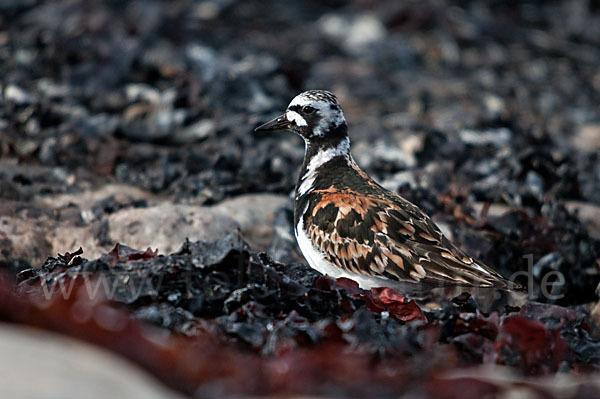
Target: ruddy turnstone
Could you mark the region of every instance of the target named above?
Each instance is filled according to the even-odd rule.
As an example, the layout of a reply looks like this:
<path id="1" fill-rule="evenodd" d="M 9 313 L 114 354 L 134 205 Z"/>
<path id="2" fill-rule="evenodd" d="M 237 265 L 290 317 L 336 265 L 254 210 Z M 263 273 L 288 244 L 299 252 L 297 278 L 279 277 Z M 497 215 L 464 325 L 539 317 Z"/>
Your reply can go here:
<path id="1" fill-rule="evenodd" d="M 430 218 L 415 205 L 398 195 L 385 189 L 360 169 L 351 156 L 346 120 L 335 95 L 327 91 L 311 90 L 300 94 L 293 99 L 283 115 L 257 127 L 256 131 L 265 131 L 289 129 L 301 136 L 305 142 L 305 156 L 295 191 L 294 221 L 296 238 L 303 254 L 311 267 L 334 278 L 346 277 L 356 281 L 364 289 L 381 286 L 401 289 L 404 293 L 445 286 L 460 286 L 509 290 L 511 283 L 487 265 L 469 256 L 450 242 Z"/>

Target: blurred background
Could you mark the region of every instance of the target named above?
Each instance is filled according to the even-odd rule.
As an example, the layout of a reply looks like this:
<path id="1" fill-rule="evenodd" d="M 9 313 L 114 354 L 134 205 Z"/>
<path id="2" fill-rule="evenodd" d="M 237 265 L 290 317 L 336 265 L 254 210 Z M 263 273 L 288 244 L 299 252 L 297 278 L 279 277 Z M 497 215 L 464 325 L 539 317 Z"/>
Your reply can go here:
<path id="1" fill-rule="evenodd" d="M 598 202 L 598 178 L 600 59 L 600 15 L 597 3 L 591 1 L 461 2 L 438 1 L 377 2 L 211 1 L 5 1 L 0 2 L 0 59 L 2 70 L 1 156 L 19 160 L 17 167 L 2 171 L 2 196 L 6 199 L 27 199 L 31 194 L 65 192 L 109 181 L 123 182 L 160 194 L 211 204 L 244 192 L 290 193 L 295 183 L 295 171 L 303 156 L 299 140 L 285 133 L 264 139 L 250 134 L 256 124 L 284 109 L 290 99 L 304 89 L 323 88 L 336 93 L 348 117 L 355 155 L 363 167 L 383 181 L 399 171 L 426 167 L 431 160 L 454 163 L 443 171 L 475 188 L 475 199 L 498 203 L 536 205 L 550 190 L 564 198 Z M 484 147 L 477 159 L 461 159 L 466 145 Z M 497 153 L 510 148 L 513 166 Z M 529 165 L 516 164 L 526 150 Z M 38 175 L 20 166 L 39 166 Z"/>
<path id="2" fill-rule="evenodd" d="M 600 3 L 591 0 L 539 1 L 236 1 L 0 0 L 0 267 L 11 273 L 42 265 L 47 256 L 81 248 L 90 260 L 111 249 L 116 241 L 141 249 L 151 246 L 166 254 L 177 250 L 185 238 L 214 241 L 238 227 L 255 250 L 267 250 L 281 262 L 301 262 L 291 231 L 291 198 L 305 147 L 299 138 L 289 133 L 254 134 L 253 127 L 282 113 L 295 94 L 308 89 L 325 89 L 336 93 L 347 117 L 355 160 L 376 180 L 422 207 L 461 246 L 507 275 L 529 267 L 523 256 L 531 254 L 535 284 L 532 296 L 538 297 L 540 280 L 548 271 L 561 271 L 567 282 L 555 291 L 563 305 L 578 305 L 597 301 L 600 240 Z"/>

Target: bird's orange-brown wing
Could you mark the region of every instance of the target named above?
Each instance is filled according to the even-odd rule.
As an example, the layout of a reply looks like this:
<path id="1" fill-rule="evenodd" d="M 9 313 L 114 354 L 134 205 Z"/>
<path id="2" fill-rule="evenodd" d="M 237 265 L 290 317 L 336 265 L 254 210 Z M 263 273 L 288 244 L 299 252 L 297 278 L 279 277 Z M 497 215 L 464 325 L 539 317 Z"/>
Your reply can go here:
<path id="1" fill-rule="evenodd" d="M 411 203 L 396 195 L 388 192 L 383 195 L 362 195 L 349 189 L 339 190 L 332 188 L 314 191 L 312 205 L 304 215 L 307 233 L 315 247 L 322 251 L 328 261 L 349 272 L 370 276 L 387 278 L 398 281 L 418 282 L 436 285 L 454 285 L 507 288 L 507 281 L 492 269 L 468 256 L 449 242 L 430 218 Z"/>

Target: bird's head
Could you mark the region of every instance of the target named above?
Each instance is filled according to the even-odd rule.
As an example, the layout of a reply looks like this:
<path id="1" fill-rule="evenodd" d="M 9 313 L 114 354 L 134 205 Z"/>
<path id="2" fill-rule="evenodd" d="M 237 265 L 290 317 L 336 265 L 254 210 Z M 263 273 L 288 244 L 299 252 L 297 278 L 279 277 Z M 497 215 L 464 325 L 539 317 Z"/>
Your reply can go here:
<path id="1" fill-rule="evenodd" d="M 320 90 L 310 90 L 297 95 L 288 106 L 285 113 L 281 116 L 270 121 L 256 128 L 255 131 L 267 131 L 288 129 L 293 131 L 302 137 L 308 142 L 319 141 L 327 141 L 331 139 L 338 139 L 347 135 L 347 127 L 344 115 L 335 95 L 328 91 Z"/>

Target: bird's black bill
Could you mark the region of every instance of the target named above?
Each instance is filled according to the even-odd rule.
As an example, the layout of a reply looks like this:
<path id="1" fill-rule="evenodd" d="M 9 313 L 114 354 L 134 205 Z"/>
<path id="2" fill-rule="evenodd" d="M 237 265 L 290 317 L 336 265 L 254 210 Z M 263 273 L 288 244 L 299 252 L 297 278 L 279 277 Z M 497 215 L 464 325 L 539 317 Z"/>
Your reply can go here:
<path id="1" fill-rule="evenodd" d="M 290 123 L 284 115 L 283 115 L 255 128 L 255 131 L 269 131 L 289 129 L 291 125 Z"/>

